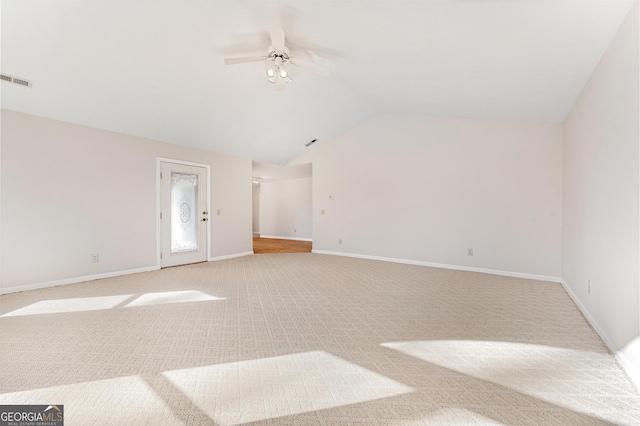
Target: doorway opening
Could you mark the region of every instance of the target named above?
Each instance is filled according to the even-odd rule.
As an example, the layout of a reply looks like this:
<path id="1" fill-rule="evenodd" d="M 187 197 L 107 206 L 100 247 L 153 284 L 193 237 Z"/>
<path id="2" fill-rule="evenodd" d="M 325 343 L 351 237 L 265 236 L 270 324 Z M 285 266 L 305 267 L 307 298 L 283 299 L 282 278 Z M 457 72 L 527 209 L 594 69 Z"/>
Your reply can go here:
<path id="1" fill-rule="evenodd" d="M 253 162 L 253 250 L 255 254 L 272 253 L 290 253 L 311 252 L 312 246 L 312 163 L 289 166 L 283 166 Z"/>

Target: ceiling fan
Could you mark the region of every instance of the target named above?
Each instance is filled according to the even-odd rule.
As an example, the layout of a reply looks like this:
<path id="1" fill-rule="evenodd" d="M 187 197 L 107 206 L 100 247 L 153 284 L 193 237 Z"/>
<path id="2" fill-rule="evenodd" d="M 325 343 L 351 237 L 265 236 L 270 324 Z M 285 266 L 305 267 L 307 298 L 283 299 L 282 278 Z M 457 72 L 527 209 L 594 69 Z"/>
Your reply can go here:
<path id="1" fill-rule="evenodd" d="M 224 60 L 226 65 L 232 65 L 253 62 L 270 61 L 266 72 L 268 80 L 275 85 L 275 90 L 283 90 L 286 84 L 293 79 L 284 65 L 288 63 L 305 68 L 322 75 L 328 75 L 328 69 L 316 63 L 300 58 L 291 57 L 289 50 L 285 45 L 285 32 L 281 29 L 275 29 L 270 31 L 271 45 L 266 56 L 258 56 L 234 58 L 227 58 Z"/>

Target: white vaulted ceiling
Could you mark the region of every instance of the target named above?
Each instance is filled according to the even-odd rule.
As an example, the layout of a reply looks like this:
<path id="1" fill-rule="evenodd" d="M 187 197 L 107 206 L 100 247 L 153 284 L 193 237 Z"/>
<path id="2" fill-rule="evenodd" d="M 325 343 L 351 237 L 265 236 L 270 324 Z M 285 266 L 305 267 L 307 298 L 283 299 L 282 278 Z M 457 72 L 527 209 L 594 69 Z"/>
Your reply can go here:
<path id="1" fill-rule="evenodd" d="M 31 89 L 2 82 L 2 108 L 282 165 L 306 152 L 305 143 L 318 138 L 313 148 L 380 112 L 559 122 L 563 121 L 630 8 L 631 1 L 602 0 L 462 1 L 243 2 L 195 1 L 47 1 L 3 0 L 1 4 L 1 72 L 34 81 Z M 300 68 L 289 67 L 294 79 L 283 91 L 274 91 L 264 74 L 264 62 L 225 66 L 222 58 L 266 54 L 270 28 L 284 28 L 291 54 L 331 66 L 331 75 L 325 78 Z"/>

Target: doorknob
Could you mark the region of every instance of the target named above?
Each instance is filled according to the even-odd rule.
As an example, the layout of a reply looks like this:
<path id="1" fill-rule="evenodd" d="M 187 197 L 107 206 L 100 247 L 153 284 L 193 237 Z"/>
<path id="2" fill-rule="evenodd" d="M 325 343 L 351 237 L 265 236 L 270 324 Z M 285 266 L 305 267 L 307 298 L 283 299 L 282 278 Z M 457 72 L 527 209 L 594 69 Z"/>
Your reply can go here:
<path id="1" fill-rule="evenodd" d="M 207 218 L 202 218 L 201 221 L 204 222 L 208 220 Z"/>
<path id="2" fill-rule="evenodd" d="M 209 213 L 207 211 L 202 211 L 204 212 L 201 214 L 206 215 Z"/>

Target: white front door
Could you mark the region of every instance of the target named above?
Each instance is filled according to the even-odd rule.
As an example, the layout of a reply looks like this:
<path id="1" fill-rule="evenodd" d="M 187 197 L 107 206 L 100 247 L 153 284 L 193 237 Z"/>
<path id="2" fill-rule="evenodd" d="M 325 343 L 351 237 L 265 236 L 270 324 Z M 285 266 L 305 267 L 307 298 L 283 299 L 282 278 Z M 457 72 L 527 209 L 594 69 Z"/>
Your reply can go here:
<path id="1" fill-rule="evenodd" d="M 207 234 L 209 215 L 207 209 L 207 168 L 193 166 L 161 161 L 161 267 L 166 267 L 207 261 Z"/>

